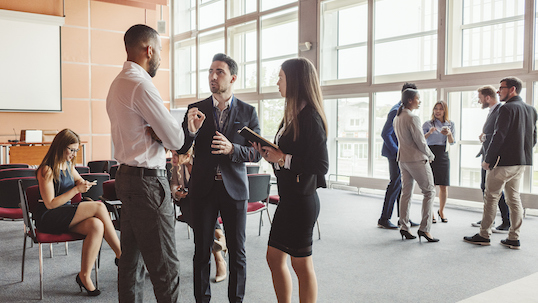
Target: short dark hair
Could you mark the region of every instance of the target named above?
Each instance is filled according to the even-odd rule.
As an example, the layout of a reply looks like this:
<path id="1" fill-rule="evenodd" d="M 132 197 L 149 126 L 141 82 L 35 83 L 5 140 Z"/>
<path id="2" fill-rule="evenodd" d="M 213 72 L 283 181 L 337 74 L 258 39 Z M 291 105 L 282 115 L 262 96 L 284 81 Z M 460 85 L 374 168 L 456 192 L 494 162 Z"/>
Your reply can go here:
<path id="1" fill-rule="evenodd" d="M 508 88 L 515 87 L 517 95 L 519 95 L 522 89 L 522 82 L 519 78 L 515 77 L 506 77 L 501 80 L 500 83 L 505 82 L 508 87 Z"/>
<path id="2" fill-rule="evenodd" d="M 127 30 L 124 36 L 124 40 L 125 46 L 128 51 L 133 50 L 140 46 L 148 42 L 153 44 L 159 37 L 158 32 L 154 29 L 146 25 L 142 24 L 134 25 Z"/>
<path id="3" fill-rule="evenodd" d="M 409 88 L 412 89 L 416 90 L 417 88 L 417 86 L 413 83 L 409 83 L 407 82 L 403 84 L 401 91 L 402 92 Z"/>
<path id="4" fill-rule="evenodd" d="M 234 59 L 227 55 L 222 53 L 218 53 L 214 55 L 212 62 L 219 61 L 225 62 L 228 65 L 231 75 L 237 75 L 238 70 L 238 66 Z"/>

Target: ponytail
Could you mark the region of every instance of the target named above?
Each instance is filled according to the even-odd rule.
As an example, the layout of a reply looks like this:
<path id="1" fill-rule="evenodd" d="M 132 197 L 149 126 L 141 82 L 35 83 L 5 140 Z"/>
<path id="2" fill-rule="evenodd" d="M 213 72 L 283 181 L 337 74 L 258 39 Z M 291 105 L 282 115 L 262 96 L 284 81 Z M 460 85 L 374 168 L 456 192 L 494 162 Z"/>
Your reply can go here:
<path id="1" fill-rule="evenodd" d="M 398 117 L 401 113 L 404 107 L 404 106 L 403 102 L 398 109 L 396 117 L 397 115 Z"/>

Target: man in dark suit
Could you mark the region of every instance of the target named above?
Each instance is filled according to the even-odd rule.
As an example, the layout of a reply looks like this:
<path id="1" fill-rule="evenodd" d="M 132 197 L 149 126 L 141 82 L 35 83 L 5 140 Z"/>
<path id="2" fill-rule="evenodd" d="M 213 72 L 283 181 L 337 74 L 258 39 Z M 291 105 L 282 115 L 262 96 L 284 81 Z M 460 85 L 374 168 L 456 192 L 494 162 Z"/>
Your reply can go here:
<path id="1" fill-rule="evenodd" d="M 476 157 L 482 156 L 483 161 L 493 135 L 495 123 L 499 114 L 499 110 L 502 105 L 497 99 L 495 89 L 493 86 L 487 85 L 478 89 L 479 102 L 482 106 L 482 109 L 489 108 L 489 112 L 485 123 L 483 127 L 483 131 L 479 138 L 482 143 L 482 147 Z M 502 224 L 491 230 L 495 233 L 507 233 L 510 227 L 509 210 L 504 197 L 504 192 L 501 192 L 501 196 L 498 204 L 502 219 Z M 485 190 L 486 170 L 481 169 L 481 188 L 484 193 Z M 475 227 L 480 227 L 481 221 L 471 224 Z"/>
<path id="2" fill-rule="evenodd" d="M 508 77 L 501 80 L 498 92 L 501 101 L 506 103 L 499 110 L 499 115 L 495 124 L 493 136 L 486 152 L 482 166 L 487 171 L 486 178 L 486 185 L 484 199 L 484 211 L 479 233 L 471 237 L 464 237 L 464 241 L 472 244 L 485 245 L 490 245 L 491 228 L 496 214 L 496 205 L 503 189 L 505 190 L 506 199 L 510 210 L 510 227 L 507 239 L 501 240 L 501 244 L 512 249 L 520 249 L 519 237 L 523 216 L 523 211 L 519 191 L 520 182 L 526 166 L 532 165 L 533 147 L 536 143 L 537 135 L 536 129 L 537 113 L 534 107 L 525 103 L 519 95 L 522 88 L 522 82 L 518 78 Z"/>
<path id="3" fill-rule="evenodd" d="M 215 221 L 220 212 L 223 222 L 230 254 L 228 296 L 229 302 L 242 302 L 245 293 L 246 273 L 245 234 L 247 203 L 249 195 L 247 174 L 244 162 L 258 162 L 262 157 L 245 138 L 238 134 L 238 130 L 246 126 L 259 134 L 260 130 L 257 115 L 254 107 L 239 100 L 232 94 L 232 87 L 237 77 L 237 63 L 226 54 L 216 54 L 209 70 L 209 83 L 212 96 L 204 100 L 189 105 L 183 124 L 185 136 L 185 144 L 179 152 L 182 153 L 189 149 L 194 142 L 194 160 L 188 192 L 192 202 L 193 225 L 195 237 L 194 270 L 194 294 L 197 302 L 209 302 L 211 298 L 210 285 L 210 259 L 213 242 Z"/>

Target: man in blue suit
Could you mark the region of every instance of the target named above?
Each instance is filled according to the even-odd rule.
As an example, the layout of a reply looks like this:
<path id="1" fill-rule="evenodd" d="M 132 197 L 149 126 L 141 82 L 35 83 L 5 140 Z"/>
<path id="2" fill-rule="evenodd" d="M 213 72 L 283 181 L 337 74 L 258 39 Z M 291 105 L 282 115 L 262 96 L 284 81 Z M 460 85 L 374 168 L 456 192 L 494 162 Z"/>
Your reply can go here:
<path id="1" fill-rule="evenodd" d="M 393 121 L 396 115 L 397 111 L 401 104 L 401 101 L 400 101 L 392 107 L 388 114 L 387 119 L 382 131 L 381 135 L 383 139 L 382 156 L 387 157 L 389 164 L 389 172 L 390 180 L 386 192 L 381 216 L 378 221 L 378 227 L 389 229 L 397 229 L 398 227 L 390 222 L 396 200 L 399 201 L 401 189 L 401 178 L 399 166 L 397 161 L 398 143 L 393 127 Z M 405 83 L 402 88 L 402 93 L 406 88 L 417 89 L 416 85 L 412 83 Z M 411 226 L 418 226 L 418 224 L 410 221 Z"/>
<path id="2" fill-rule="evenodd" d="M 220 212 L 223 222 L 230 254 L 228 296 L 229 302 L 242 302 L 245 293 L 246 273 L 245 234 L 247 203 L 249 195 L 247 173 L 244 162 L 258 162 L 262 157 L 245 138 L 238 134 L 238 130 L 246 126 L 260 134 L 258 118 L 254 107 L 239 100 L 232 94 L 232 87 L 237 78 L 237 63 L 226 54 L 216 54 L 209 70 L 209 83 L 212 94 L 209 98 L 189 105 L 182 125 L 185 136 L 185 144 L 178 153 L 184 153 L 194 144 L 194 160 L 189 187 L 189 196 L 191 197 L 193 226 L 195 236 L 194 270 L 194 293 L 196 302 L 209 302 L 211 298 L 210 283 L 210 260 L 213 243 L 215 222 Z"/>

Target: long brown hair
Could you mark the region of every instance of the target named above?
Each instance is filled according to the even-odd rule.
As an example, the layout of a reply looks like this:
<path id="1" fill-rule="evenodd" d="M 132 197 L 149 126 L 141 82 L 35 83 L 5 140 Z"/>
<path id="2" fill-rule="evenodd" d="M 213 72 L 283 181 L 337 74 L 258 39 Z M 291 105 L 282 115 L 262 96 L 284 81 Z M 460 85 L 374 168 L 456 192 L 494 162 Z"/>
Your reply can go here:
<path id="1" fill-rule="evenodd" d="M 69 129 L 64 129 L 55 136 L 49 149 L 43 160 L 36 171 L 43 173 L 42 169 L 44 166 L 48 166 L 51 168 L 54 181 L 59 181 L 60 173 L 60 167 L 62 163 L 64 158 L 65 152 L 69 145 L 74 144 L 80 144 L 80 138 L 76 133 Z M 71 163 L 68 163 L 70 171 L 73 167 L 74 163 L 76 163 L 76 153 Z"/>
<path id="2" fill-rule="evenodd" d="M 285 107 L 284 116 L 282 122 L 286 128 L 284 133 L 293 132 L 294 142 L 298 137 L 300 132 L 298 120 L 293 117 L 297 117 L 301 109 L 302 102 L 306 102 L 306 106 L 312 106 L 318 113 L 321 117 L 324 125 L 325 132 L 327 133 L 328 129 L 323 107 L 323 99 L 317 73 L 313 64 L 307 58 L 295 58 L 287 60 L 282 64 L 281 68 L 285 75 L 286 85 Z"/>
<path id="3" fill-rule="evenodd" d="M 443 121 L 440 122 L 449 122 L 451 121 L 447 118 L 449 117 L 448 112 L 448 107 L 446 102 L 444 101 L 439 101 L 437 102 L 436 102 L 432 110 L 431 121 L 434 122 L 436 118 L 435 119 L 434 111 L 436 106 L 440 104 L 442 107 L 444 112 L 443 115 Z"/>

